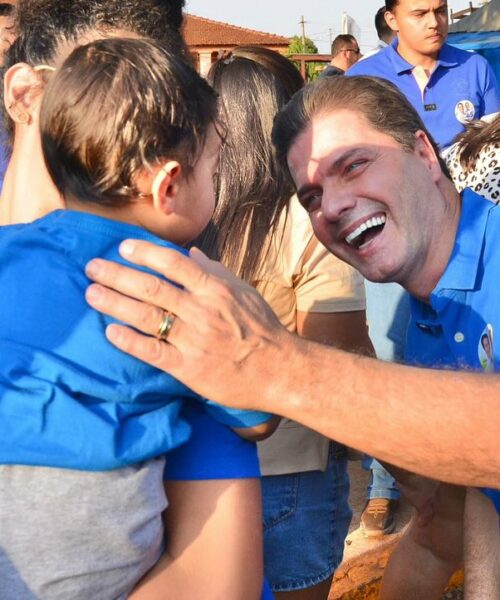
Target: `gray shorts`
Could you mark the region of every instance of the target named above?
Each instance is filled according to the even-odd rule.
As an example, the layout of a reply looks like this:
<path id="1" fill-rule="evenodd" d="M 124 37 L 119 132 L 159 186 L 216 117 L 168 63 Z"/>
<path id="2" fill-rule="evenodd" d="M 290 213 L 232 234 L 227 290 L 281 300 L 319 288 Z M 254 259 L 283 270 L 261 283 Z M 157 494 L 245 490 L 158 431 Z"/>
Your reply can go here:
<path id="1" fill-rule="evenodd" d="M 0 466 L 0 600 L 116 600 L 126 597 L 140 578 L 156 563 L 162 551 L 163 543 L 162 513 L 167 505 L 163 484 L 164 459 L 160 458 L 130 467 L 107 472 L 88 472 L 40 467 Z"/>

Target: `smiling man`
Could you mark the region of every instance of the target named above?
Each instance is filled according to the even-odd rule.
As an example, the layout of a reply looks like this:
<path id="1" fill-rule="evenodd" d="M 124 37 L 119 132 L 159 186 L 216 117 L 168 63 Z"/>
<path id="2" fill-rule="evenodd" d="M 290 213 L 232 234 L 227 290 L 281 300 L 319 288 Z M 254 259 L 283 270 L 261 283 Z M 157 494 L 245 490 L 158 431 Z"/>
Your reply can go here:
<path id="1" fill-rule="evenodd" d="M 417 111 L 441 150 L 450 145 L 456 136 L 463 131 L 466 124 L 487 114 L 500 110 L 500 99 L 496 79 L 486 60 L 477 54 L 455 48 L 445 43 L 448 30 L 448 8 L 446 0 L 386 0 L 386 20 L 391 29 L 396 32 L 396 37 L 386 49 L 357 63 L 348 71 L 347 75 L 371 75 L 381 77 L 394 83 L 408 99 Z"/>
<path id="2" fill-rule="evenodd" d="M 374 75 L 388 80 L 397 86 L 418 112 L 427 129 L 442 149 L 448 146 L 471 120 L 500 109 L 500 104 L 495 77 L 483 57 L 445 44 L 448 28 L 448 10 L 446 0 L 385 0 L 385 21 L 397 37 L 384 50 L 358 63 L 348 70 L 347 75 Z M 397 283 L 383 285 L 366 281 L 367 316 L 370 337 L 378 357 L 384 360 L 403 360 L 409 316 L 409 297 Z M 366 535 L 374 535 L 390 531 L 394 524 L 394 510 L 398 492 L 393 480 L 377 461 L 366 457 L 362 465 L 371 470 L 371 485 L 367 491 L 367 504 L 362 514 L 361 524 Z"/>
<path id="3" fill-rule="evenodd" d="M 381 282 L 397 281 L 417 297 L 427 299 L 444 269 L 452 248 L 459 214 L 458 196 L 442 171 L 429 138 L 421 131 L 412 131 L 402 144 L 390 135 L 397 133 L 394 114 L 385 132 L 373 127 L 364 113 L 350 109 L 347 103 L 332 112 L 319 112 L 297 137 L 288 154 L 288 163 L 298 188 L 299 200 L 309 214 L 317 236 L 333 253 L 359 270 L 370 280 Z M 415 200 L 425 198 L 425 207 Z M 377 106 L 373 104 L 372 109 L 376 118 Z"/>
<path id="4" fill-rule="evenodd" d="M 498 313 L 500 297 L 496 283 L 500 266 L 500 252 L 495 237 L 500 234 L 500 210 L 467 189 L 461 197 L 455 189 L 434 145 L 419 117 L 392 85 L 378 78 L 345 78 L 334 86 L 323 83 L 310 87 L 286 107 L 277 123 L 275 137 L 281 154 L 286 160 L 297 187 L 299 200 L 309 214 L 316 236 L 334 254 L 358 269 L 369 281 L 398 283 L 411 294 L 411 318 L 406 351 L 407 362 L 434 367 L 484 369 L 484 338 L 494 339 L 493 331 L 500 328 Z M 458 488 L 442 485 L 434 500 L 435 517 L 423 527 L 413 521 L 402 545 L 396 550 L 390 563 L 381 598 L 388 600 L 399 598 L 439 598 L 453 570 L 462 563 L 463 496 Z M 498 597 L 498 581 L 486 573 L 483 579 L 489 582 L 488 592 L 473 597 Z M 491 370 L 500 366 L 500 355 L 490 343 L 488 347 Z M 494 546 L 500 552 L 497 515 L 491 525 Z M 488 494 L 498 506 L 500 492 L 488 490 Z M 471 512 L 482 503 L 473 494 Z M 491 519 L 490 513 L 482 508 L 486 519 Z"/>

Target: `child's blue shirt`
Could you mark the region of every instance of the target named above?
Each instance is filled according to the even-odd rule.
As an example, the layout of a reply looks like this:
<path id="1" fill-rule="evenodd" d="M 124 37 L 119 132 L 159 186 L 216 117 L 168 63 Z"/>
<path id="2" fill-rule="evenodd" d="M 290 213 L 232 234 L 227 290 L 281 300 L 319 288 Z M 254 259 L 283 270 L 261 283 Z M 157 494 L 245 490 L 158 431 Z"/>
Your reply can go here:
<path id="1" fill-rule="evenodd" d="M 104 330 L 113 319 L 92 310 L 86 303 L 84 293 L 90 282 L 84 272 L 85 264 L 95 256 L 124 263 L 118 252 L 119 243 L 126 238 L 142 239 L 183 251 L 135 226 L 76 211 L 56 211 L 31 224 L 0 227 L 0 463 L 38 465 L 91 470 L 108 470 L 139 462 L 166 452 L 187 440 L 191 430 L 181 413 L 183 402 L 202 400 L 174 378 L 116 349 L 105 339 Z M 267 414 L 214 407 L 203 401 L 206 410 L 228 426 L 248 427 L 269 420 Z"/>

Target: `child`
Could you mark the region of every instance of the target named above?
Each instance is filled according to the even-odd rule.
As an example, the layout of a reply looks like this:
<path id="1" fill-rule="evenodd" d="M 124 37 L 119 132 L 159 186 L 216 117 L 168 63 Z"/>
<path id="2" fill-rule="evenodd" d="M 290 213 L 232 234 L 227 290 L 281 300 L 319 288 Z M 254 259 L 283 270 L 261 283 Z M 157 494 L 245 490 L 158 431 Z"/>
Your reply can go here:
<path id="1" fill-rule="evenodd" d="M 172 378 L 115 350 L 102 335 L 110 320 L 89 310 L 83 297 L 88 281 L 82 272 L 87 261 L 97 255 L 117 260 L 119 241 L 131 237 L 158 242 L 158 238 L 183 245 L 202 232 L 214 209 L 212 178 L 217 159 L 216 100 L 211 88 L 190 68 L 149 41 L 117 38 L 101 40 L 75 49 L 60 68 L 37 67 L 47 81 L 40 116 L 43 151 L 49 171 L 70 210 L 54 212 L 31 224 L 5 227 L 0 230 L 0 352 L 0 400 L 20 425 L 2 439 L 0 462 L 45 466 L 0 466 L 0 504 L 9 508 L 0 513 L 0 598 L 59 597 L 75 598 L 124 598 L 158 558 L 162 545 L 161 514 L 166 505 L 161 484 L 164 458 L 158 458 L 187 439 L 190 430 L 180 414 L 181 403 L 196 396 Z M 229 411 L 216 406 L 213 410 L 227 425 L 245 428 L 249 436 L 266 428 L 267 414 Z M 123 465 L 116 471 L 94 473 L 53 468 L 101 470 Z M 32 507 L 25 491 L 36 491 L 37 507 Z M 16 445 L 15 460 L 8 453 Z"/>

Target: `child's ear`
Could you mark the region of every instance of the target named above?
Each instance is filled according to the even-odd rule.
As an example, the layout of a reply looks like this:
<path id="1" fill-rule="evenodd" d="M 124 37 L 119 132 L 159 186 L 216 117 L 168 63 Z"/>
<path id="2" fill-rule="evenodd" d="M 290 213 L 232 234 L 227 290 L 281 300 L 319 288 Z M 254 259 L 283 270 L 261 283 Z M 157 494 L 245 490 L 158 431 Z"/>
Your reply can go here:
<path id="1" fill-rule="evenodd" d="M 153 181 L 151 191 L 153 198 L 153 204 L 156 209 L 166 214 L 170 214 L 175 211 L 175 206 L 179 190 L 179 186 L 182 175 L 182 168 L 179 162 L 175 161 L 169 161 L 161 167 Z"/>

